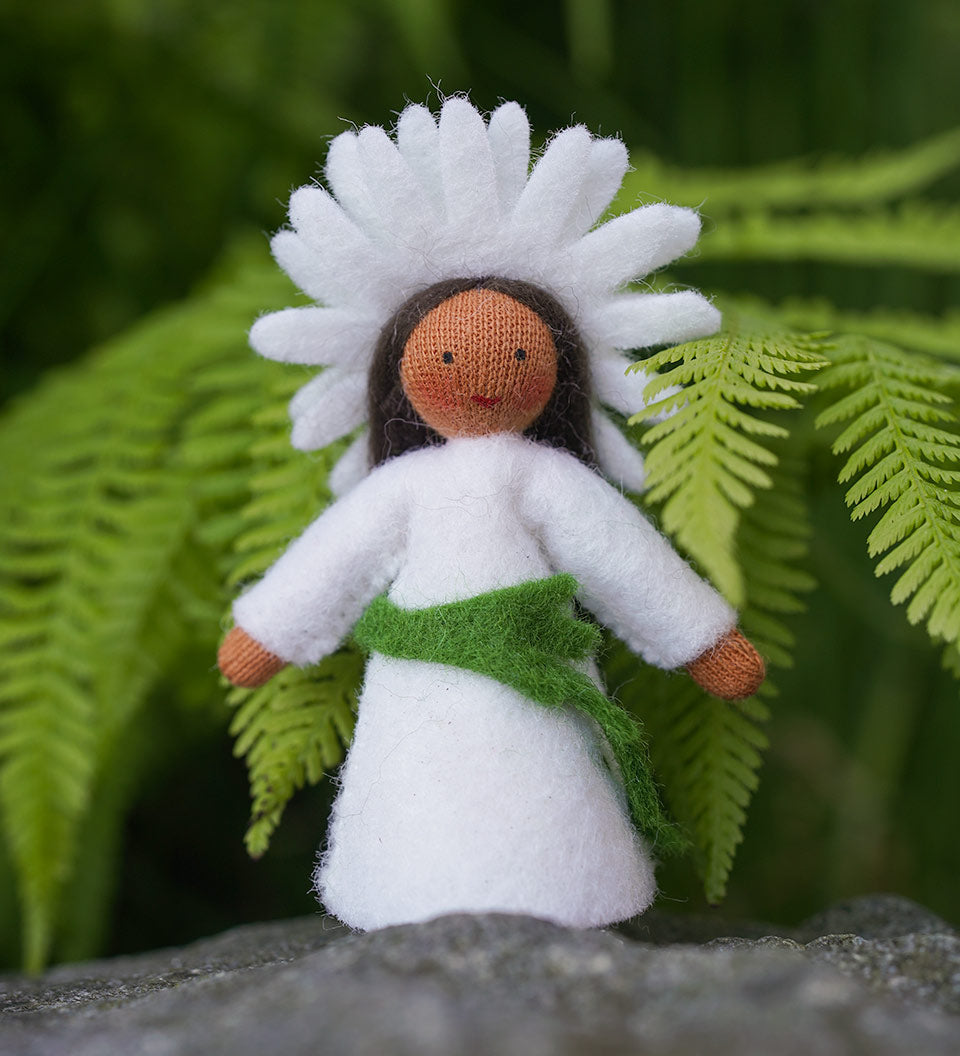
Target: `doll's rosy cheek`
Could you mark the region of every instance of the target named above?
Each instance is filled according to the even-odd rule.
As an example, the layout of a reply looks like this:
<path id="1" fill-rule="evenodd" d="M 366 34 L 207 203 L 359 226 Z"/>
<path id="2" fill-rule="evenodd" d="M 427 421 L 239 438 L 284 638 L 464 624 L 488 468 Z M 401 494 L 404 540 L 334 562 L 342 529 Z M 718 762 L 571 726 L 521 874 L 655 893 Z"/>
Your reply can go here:
<path id="1" fill-rule="evenodd" d="M 541 407 L 546 403 L 554 383 L 554 377 L 548 373 L 540 373 L 530 378 L 523 387 L 520 398 L 521 407 L 525 412 Z"/>
<path id="2" fill-rule="evenodd" d="M 446 411 L 455 409 L 458 405 L 457 388 L 453 375 L 446 375 L 437 379 L 434 387 L 431 392 L 432 406 L 438 410 Z"/>
<path id="3" fill-rule="evenodd" d="M 429 375 L 417 377 L 413 383 L 408 378 L 406 384 L 408 395 L 413 403 L 426 411 L 447 411 L 457 408 L 457 388 L 453 374 L 449 369 Z"/>

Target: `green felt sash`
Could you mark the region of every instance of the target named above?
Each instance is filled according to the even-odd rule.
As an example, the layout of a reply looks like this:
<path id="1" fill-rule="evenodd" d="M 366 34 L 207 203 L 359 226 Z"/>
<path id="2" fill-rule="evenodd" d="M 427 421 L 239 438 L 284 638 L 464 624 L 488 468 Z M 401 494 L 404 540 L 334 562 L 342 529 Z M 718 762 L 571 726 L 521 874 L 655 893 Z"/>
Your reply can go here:
<path id="1" fill-rule="evenodd" d="M 353 631 L 355 639 L 363 649 L 393 657 L 444 664 L 476 672 L 510 686 L 537 704 L 557 708 L 570 703 L 597 721 L 609 743 L 623 777 L 633 822 L 661 855 L 685 850 L 688 841 L 665 815 L 650 770 L 646 747 L 639 723 L 621 707 L 607 698 L 587 675 L 573 668 L 570 662 L 587 660 L 602 641 L 598 628 L 575 617 L 571 603 L 579 585 L 574 576 L 559 573 L 551 577 L 496 590 L 461 601 L 415 610 L 401 608 L 382 595 L 373 601 Z"/>

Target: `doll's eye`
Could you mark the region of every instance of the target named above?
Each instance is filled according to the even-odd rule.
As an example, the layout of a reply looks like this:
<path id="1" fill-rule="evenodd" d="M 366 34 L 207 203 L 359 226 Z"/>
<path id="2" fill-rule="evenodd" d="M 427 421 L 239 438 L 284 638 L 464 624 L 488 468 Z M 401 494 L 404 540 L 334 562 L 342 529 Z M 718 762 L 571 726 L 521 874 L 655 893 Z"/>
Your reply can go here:
<path id="1" fill-rule="evenodd" d="M 515 353 L 515 356 L 518 361 L 522 361 L 526 359 L 527 352 L 522 348 L 518 348 Z"/>
<path id="2" fill-rule="evenodd" d="M 442 354 L 442 361 L 448 364 L 453 362 L 453 352 L 447 351 Z"/>

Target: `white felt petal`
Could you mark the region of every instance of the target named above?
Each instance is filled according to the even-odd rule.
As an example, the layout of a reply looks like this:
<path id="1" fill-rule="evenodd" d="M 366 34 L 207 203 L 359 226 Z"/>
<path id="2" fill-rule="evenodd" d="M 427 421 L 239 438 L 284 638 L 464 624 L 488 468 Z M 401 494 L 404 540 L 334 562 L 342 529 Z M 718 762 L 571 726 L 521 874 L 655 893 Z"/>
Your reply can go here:
<path id="1" fill-rule="evenodd" d="M 252 348 L 261 355 L 277 361 L 310 365 L 355 365 L 368 363 L 380 330 L 376 317 L 365 317 L 349 309 L 304 307 L 287 309 L 259 317 L 250 330 L 249 341 Z"/>
<path id="2" fill-rule="evenodd" d="M 588 155 L 586 172 L 570 223 L 570 239 L 583 234 L 593 226 L 611 203 L 619 188 L 629 165 L 628 152 L 622 141 L 612 138 L 606 138 L 593 141 Z"/>
<path id="3" fill-rule="evenodd" d="M 648 380 L 648 375 L 638 372 L 625 373 L 631 361 L 618 352 L 612 352 L 594 357 L 591 363 L 593 394 L 600 403 L 628 416 L 642 409 L 645 405 L 643 397 L 644 388 Z"/>
<path id="4" fill-rule="evenodd" d="M 442 189 L 438 155 L 438 130 L 436 122 L 428 109 L 421 105 L 415 104 L 406 107 L 400 115 L 397 126 L 397 142 L 400 153 L 420 183 L 427 197 L 436 209 L 442 212 Z"/>
<path id="5" fill-rule="evenodd" d="M 491 114 L 488 125 L 487 134 L 493 154 L 502 215 L 508 215 L 514 208 L 527 181 L 530 158 L 530 127 L 525 111 L 517 102 L 509 102 L 502 105 Z"/>
<path id="6" fill-rule="evenodd" d="M 499 221 L 499 205 L 493 157 L 482 115 L 463 97 L 453 97 L 444 102 L 439 123 L 439 152 L 447 219 L 450 224 L 463 230 L 465 236 L 475 235 L 478 231 Z"/>
<path id="7" fill-rule="evenodd" d="M 325 175 L 338 201 L 351 218 L 368 234 L 378 234 L 382 228 L 384 215 L 377 198 L 368 191 L 366 168 L 360 147 L 359 136 L 352 132 L 344 132 L 334 138 L 330 145 L 325 166 Z"/>
<path id="8" fill-rule="evenodd" d="M 645 487 L 646 476 L 642 453 L 626 438 L 618 427 L 608 416 L 597 409 L 593 409 L 592 414 L 594 445 L 598 463 L 605 477 L 616 486 L 634 492 L 641 492 Z"/>
<path id="9" fill-rule="evenodd" d="M 339 497 L 351 490 L 369 473 L 369 432 L 365 427 L 351 443 L 329 473 L 328 484 L 334 496 Z"/>
<path id="10" fill-rule="evenodd" d="M 342 256 L 346 259 L 358 253 L 368 252 L 370 248 L 367 237 L 346 214 L 340 204 L 323 188 L 313 185 L 306 185 L 295 190 L 291 196 L 289 207 L 290 222 L 307 245 L 313 250 Z"/>
<path id="11" fill-rule="evenodd" d="M 305 292 L 323 302 L 354 304 L 374 296 L 376 286 L 383 283 L 384 263 L 376 248 L 326 190 L 309 184 L 296 190 L 290 198 L 289 215 L 296 232 L 278 232 L 270 245 L 277 260 Z"/>
<path id="12" fill-rule="evenodd" d="M 365 372 L 357 371 L 346 373 L 337 368 L 329 368 L 301 388 L 291 401 L 289 409 L 293 422 L 291 444 L 299 450 L 309 451 L 323 447 L 357 428 L 366 418 L 367 378 Z"/>
<path id="13" fill-rule="evenodd" d="M 515 227 L 524 231 L 535 232 L 537 242 L 548 247 L 562 238 L 571 214 L 575 208 L 582 183 L 587 173 L 587 164 L 592 141 L 589 131 L 584 126 L 576 126 L 562 131 L 553 138 L 536 164 L 518 201 L 512 217 Z"/>
<path id="14" fill-rule="evenodd" d="M 437 217 L 433 208 L 428 202 L 421 185 L 393 142 L 382 128 L 370 126 L 361 130 L 357 138 L 358 159 L 364 170 L 367 193 L 367 208 L 379 216 L 379 228 L 392 239 L 403 243 L 422 242 L 429 238 L 428 230 L 435 225 Z"/>
<path id="15" fill-rule="evenodd" d="M 593 340 L 606 346 L 626 350 L 643 348 L 663 344 L 677 344 L 713 334 L 719 329 L 722 317 L 720 312 L 701 294 L 691 289 L 672 293 L 628 293 L 612 297 L 585 313 L 584 330 Z"/>
<path id="16" fill-rule="evenodd" d="M 317 300 L 330 300 L 331 288 L 325 280 L 325 269 L 322 261 L 293 230 L 281 230 L 272 237 L 270 244 L 272 254 L 280 267 L 304 293 Z"/>
<path id="17" fill-rule="evenodd" d="M 599 402 L 627 416 L 637 413 L 648 405 L 644 394 L 651 375 L 643 371 L 626 371 L 631 361 L 616 351 L 594 357 L 591 364 L 594 395 Z M 670 386 L 657 394 L 657 401 L 682 390 L 679 386 Z"/>
<path id="18" fill-rule="evenodd" d="M 689 250 L 695 244 L 700 228 L 700 217 L 692 210 L 663 204 L 656 204 L 642 207 L 607 222 L 585 236 L 573 248 L 572 267 L 583 275 L 585 284 L 592 290 L 613 290 L 632 280 L 647 274 L 668 263 Z"/>

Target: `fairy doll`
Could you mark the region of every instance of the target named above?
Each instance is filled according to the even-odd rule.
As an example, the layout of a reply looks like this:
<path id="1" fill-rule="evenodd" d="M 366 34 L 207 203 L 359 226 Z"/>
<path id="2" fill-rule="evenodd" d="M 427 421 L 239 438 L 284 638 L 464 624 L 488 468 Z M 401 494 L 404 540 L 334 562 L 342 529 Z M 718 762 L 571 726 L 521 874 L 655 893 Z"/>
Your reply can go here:
<path id="1" fill-rule="evenodd" d="M 700 230 L 695 212 L 663 205 L 644 206 L 592 229 L 621 183 L 628 162 L 622 143 L 573 127 L 555 135 L 531 171 L 527 117 L 516 103 L 504 104 L 485 121 L 466 99 L 447 99 L 437 121 L 424 107 L 408 106 L 400 116 L 395 141 L 380 127 L 345 133 L 331 143 L 325 172 L 333 194 L 316 185 L 300 189 L 291 197 L 291 229 L 274 236 L 273 249 L 280 265 L 323 307 L 293 308 L 258 319 L 250 335 L 254 348 L 271 358 L 327 366 L 291 403 L 294 445 L 308 451 L 360 430 L 331 477 L 340 496 L 234 606 L 235 625 L 219 651 L 220 668 L 237 685 L 259 686 L 287 664 L 314 664 L 351 634 L 369 654 L 355 728 L 315 880 L 324 906 L 351 926 L 367 929 L 458 911 L 521 911 L 575 926 L 601 925 L 636 915 L 654 899 L 654 861 L 681 841 L 660 807 L 637 723 L 605 695 L 593 657 L 599 635 L 590 613 L 650 664 L 685 669 L 707 690 L 731 699 L 752 694 L 763 679 L 763 661 L 736 628 L 736 613 L 678 555 L 620 490 L 642 488 L 642 461 L 601 406 L 629 414 L 641 405 L 644 379 L 625 373 L 625 350 L 704 336 L 719 325 L 716 310 L 696 292 L 635 292 L 622 287 L 690 249 Z"/>

